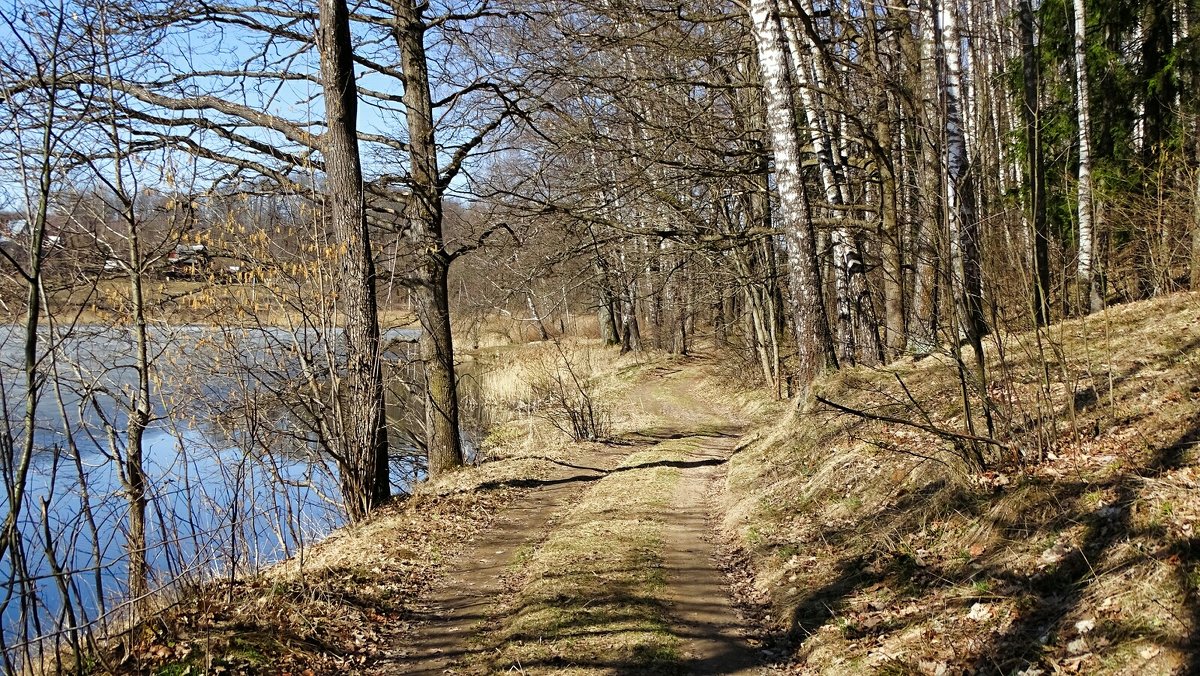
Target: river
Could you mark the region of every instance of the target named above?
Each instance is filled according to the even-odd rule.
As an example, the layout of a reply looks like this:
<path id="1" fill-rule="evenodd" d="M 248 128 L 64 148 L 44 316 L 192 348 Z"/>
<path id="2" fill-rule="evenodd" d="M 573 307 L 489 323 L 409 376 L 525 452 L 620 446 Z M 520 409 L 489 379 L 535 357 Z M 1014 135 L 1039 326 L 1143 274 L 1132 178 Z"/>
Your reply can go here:
<path id="1" fill-rule="evenodd" d="M 340 331 L 187 327 L 154 328 L 151 341 L 155 420 L 145 437 L 145 464 L 150 483 L 148 548 L 155 588 L 252 570 L 283 558 L 342 524 L 335 473 L 306 424 L 314 415 L 295 384 L 306 371 L 324 379 L 340 355 Z M 126 503 L 116 458 L 123 453 L 125 408 L 136 381 L 132 343 L 128 331 L 78 326 L 64 335 L 42 335 L 39 371 L 45 378 L 36 415 L 35 453 L 19 525 L 24 565 L 17 565 L 11 550 L 0 563 L 0 613 L 5 647 L 51 633 L 56 626 L 94 622 L 115 609 L 126 596 Z M 22 438 L 25 391 L 23 329 L 0 325 L 0 384 L 7 415 L 6 453 Z M 403 363 L 416 331 L 400 329 L 386 333 L 389 363 Z M 419 464 L 401 457 L 393 474 L 400 491 L 419 474 Z M 388 415 L 398 422 L 405 408 L 393 402 Z M 404 399 L 405 387 L 395 386 L 393 400 Z M 405 446 L 398 433 L 393 445 Z M 6 487 L 5 506 L 13 500 Z"/>

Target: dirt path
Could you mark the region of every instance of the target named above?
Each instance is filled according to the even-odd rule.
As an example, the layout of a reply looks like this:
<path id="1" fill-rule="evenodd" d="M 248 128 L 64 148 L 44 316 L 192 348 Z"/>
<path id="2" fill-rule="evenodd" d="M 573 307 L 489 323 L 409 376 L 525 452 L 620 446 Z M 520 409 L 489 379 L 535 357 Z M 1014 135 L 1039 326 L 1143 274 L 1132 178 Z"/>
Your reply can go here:
<path id="1" fill-rule="evenodd" d="M 634 445 L 608 447 L 578 460 L 547 479 L 529 482 L 534 490 L 511 505 L 490 530 L 470 544 L 423 604 L 419 628 L 402 643 L 389 648 L 370 674 L 402 674 L 529 673 L 611 673 L 737 674 L 756 674 L 757 653 L 746 639 L 748 633 L 729 598 L 726 579 L 716 563 L 707 495 L 711 483 L 736 446 L 737 421 L 721 416 L 695 394 L 694 384 L 669 371 L 639 390 L 630 404 L 644 411 L 645 427 L 629 437 Z M 594 618 L 601 607 L 611 607 L 614 582 L 594 582 L 621 574 L 620 565 L 598 564 L 575 577 L 569 569 L 579 558 L 602 559 L 604 554 L 565 557 L 561 564 L 521 570 L 527 558 L 551 558 L 563 541 L 576 542 L 575 529 L 645 523 L 648 515 L 620 498 L 623 492 L 654 485 L 669 485 L 653 515 L 656 537 L 652 538 L 655 582 L 651 590 L 631 589 L 628 610 L 652 605 L 657 618 L 652 624 L 669 647 L 667 658 L 650 650 L 639 667 L 644 646 L 629 650 L 630 630 Z M 517 633 L 520 641 L 552 646 L 550 657 L 535 662 L 517 649 L 512 659 L 505 627 L 514 618 L 547 609 L 563 614 L 541 634 Z M 537 586 L 544 596 L 549 585 L 552 602 L 531 603 L 529 590 Z M 620 536 L 615 534 L 592 551 L 617 549 Z M 599 518 L 589 511 L 588 503 L 603 503 Z M 667 460 L 649 460 L 658 451 Z"/>
<path id="2" fill-rule="evenodd" d="M 533 481 L 539 487 L 509 506 L 487 531 L 470 543 L 458 558 L 450 564 L 451 571 L 422 602 L 415 636 L 396 637 L 397 641 L 369 673 L 374 674 L 434 674 L 455 673 L 455 666 L 476 651 L 473 641 L 480 626 L 490 618 L 489 613 L 497 599 L 506 591 L 505 580 L 520 553 L 543 539 L 556 513 L 624 457 L 625 449 L 614 449 L 609 452 L 598 452 L 574 466 L 561 466 L 553 476 Z"/>
<path id="3" fill-rule="evenodd" d="M 721 465 L 728 460 L 736 444 L 736 438 L 704 438 L 699 451 L 687 454 L 673 501 L 673 508 L 666 516 L 668 525 L 664 551 L 664 563 L 667 573 L 670 614 L 679 637 L 683 639 L 683 664 L 687 674 L 757 674 L 758 656 L 747 642 L 747 630 L 730 599 L 726 578 L 715 564 L 717 551 L 713 542 L 707 492 Z"/>

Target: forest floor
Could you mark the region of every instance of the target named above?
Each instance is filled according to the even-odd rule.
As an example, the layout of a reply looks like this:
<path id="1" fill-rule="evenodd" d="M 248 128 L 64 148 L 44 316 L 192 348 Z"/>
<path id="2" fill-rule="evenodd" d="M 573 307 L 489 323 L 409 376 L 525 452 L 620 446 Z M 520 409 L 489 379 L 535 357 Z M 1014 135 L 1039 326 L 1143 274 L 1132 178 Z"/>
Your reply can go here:
<path id="1" fill-rule="evenodd" d="M 768 597 L 784 670 L 792 674 L 1200 674 L 1200 299 L 1200 294 L 1182 293 L 1150 301 L 1131 303 L 1032 332 L 989 338 L 987 397 L 992 421 L 986 421 L 983 392 L 969 387 L 970 419 L 957 361 L 952 354 L 903 359 L 883 367 L 845 369 L 814 384 L 812 400 L 786 410 L 755 431 L 731 462 L 722 505 L 723 527 L 748 554 L 751 589 Z M 982 469 L 967 462 L 973 448 L 960 435 L 972 426 L 995 441 L 977 447 L 988 466 Z"/>

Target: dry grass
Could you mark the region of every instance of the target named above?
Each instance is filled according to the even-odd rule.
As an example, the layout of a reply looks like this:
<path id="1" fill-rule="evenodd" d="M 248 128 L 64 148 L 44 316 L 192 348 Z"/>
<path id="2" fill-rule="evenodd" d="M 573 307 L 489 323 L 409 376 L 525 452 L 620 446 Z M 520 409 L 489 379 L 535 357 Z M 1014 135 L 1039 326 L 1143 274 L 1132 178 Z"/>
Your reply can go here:
<path id="1" fill-rule="evenodd" d="M 1187 294 L 1125 307 L 1055 327 L 1039 349 L 1035 336 L 1015 336 L 1005 342 L 1006 367 L 993 366 L 990 394 L 997 403 L 997 434 L 1010 450 L 992 453 L 993 469 L 984 475 L 966 475 L 957 468 L 952 445 L 942 438 L 900 425 L 866 422 L 816 406 L 760 431 L 758 439 L 731 463 L 726 528 L 754 555 L 758 588 L 773 600 L 776 630 L 790 636 L 793 671 L 800 673 L 936 673 L 966 669 L 988 672 L 1170 673 L 1200 668 L 1194 650 L 1200 624 L 1200 554 L 1194 529 L 1200 521 L 1196 444 L 1200 433 L 1200 304 L 1196 295 Z M 950 360 L 932 358 L 881 369 L 842 372 L 817 388 L 824 397 L 859 409 L 917 419 L 897 375 L 937 427 L 966 431 Z M 927 455 L 947 463 L 920 461 L 895 449 Z"/>
<path id="2" fill-rule="evenodd" d="M 605 346 L 597 339 L 563 338 L 552 342 L 541 342 L 479 350 L 472 354 L 472 370 L 480 384 L 481 400 L 491 429 L 479 448 L 481 457 L 487 460 L 548 456 L 561 451 L 570 439 L 547 421 L 552 404 L 538 395 L 538 384 L 559 377 L 570 383 L 572 376 L 567 369 L 567 364 L 600 406 L 610 411 L 617 432 L 632 425 L 628 409 L 618 406 L 651 363 L 663 361 L 662 355 L 623 355 L 615 348 Z"/>
<path id="3" fill-rule="evenodd" d="M 687 441 L 673 441 L 630 455 L 623 464 L 629 470 L 613 472 L 599 481 L 561 515 L 548 539 L 526 554 L 512 578 L 514 593 L 494 615 L 504 619 L 496 626 L 487 627 L 478 640 L 477 659 L 468 666 L 467 673 L 499 673 L 515 670 L 532 674 L 675 673 L 679 658 L 677 638 L 671 633 L 664 604 L 665 583 L 660 555 L 663 537 L 662 513 L 679 477 L 679 469 L 661 466 L 639 467 L 682 458 Z"/>
<path id="4" fill-rule="evenodd" d="M 620 355 L 619 350 L 605 346 L 598 340 L 570 338 L 487 351 L 485 358 L 486 365 L 481 376 L 485 404 L 499 411 L 507 411 L 513 415 L 518 415 L 533 405 L 534 383 L 556 373 L 566 375 L 567 363 L 584 379 L 613 379 L 614 375 L 626 367 L 636 365 L 639 358 L 631 355 Z M 602 383 L 611 389 L 612 383 Z"/>
<path id="5" fill-rule="evenodd" d="M 382 508 L 366 523 L 341 529 L 303 554 L 253 578 L 208 585 L 185 594 L 178 603 L 135 632 L 102 646 L 90 673 L 143 673 L 166 674 L 207 673 L 346 673 L 370 662 L 388 637 L 407 630 L 416 614 L 415 599 L 435 580 L 443 563 L 490 521 L 500 506 L 518 494 L 514 491 L 485 491 L 441 496 L 415 496 Z"/>
<path id="6" fill-rule="evenodd" d="M 491 521 L 497 512 L 524 492 L 508 486 L 515 481 L 545 477 L 559 461 L 570 461 L 584 451 L 536 423 L 531 431 L 522 420 L 512 420 L 490 439 L 490 461 L 415 487 L 413 496 L 381 509 L 366 523 L 341 529 L 300 555 L 254 578 L 196 589 L 144 630 L 104 647 L 96 673 L 242 673 L 351 673 L 372 662 L 379 648 L 410 629 L 416 615 L 414 603 L 441 573 L 444 564 Z M 540 362 L 545 346 L 532 345 L 476 354 L 473 359 L 486 363 L 495 360 L 523 373 L 522 363 Z M 603 368 L 616 367 L 618 361 L 599 351 L 592 359 Z M 502 401 L 502 390 L 489 390 L 492 402 Z"/>

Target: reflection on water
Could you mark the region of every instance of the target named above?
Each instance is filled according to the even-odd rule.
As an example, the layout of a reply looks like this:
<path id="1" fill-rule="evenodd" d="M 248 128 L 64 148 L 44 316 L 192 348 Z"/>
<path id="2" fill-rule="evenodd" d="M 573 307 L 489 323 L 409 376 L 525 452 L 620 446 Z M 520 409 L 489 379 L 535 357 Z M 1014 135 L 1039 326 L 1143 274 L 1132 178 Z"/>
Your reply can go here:
<path id="1" fill-rule="evenodd" d="M 328 375 L 330 364 L 338 364 L 340 341 L 312 332 L 252 329 L 223 330 L 187 327 L 154 333 L 155 421 L 144 438 L 145 464 L 149 482 L 148 555 L 156 587 L 248 570 L 281 559 L 342 523 L 335 473 L 327 459 L 319 456 L 302 409 L 288 402 L 296 378 L 311 383 Z M 34 437 L 37 447 L 19 527 L 26 576 L 19 575 L 11 553 L 0 560 L 0 579 L 8 581 L 0 595 L 4 645 L 47 633 L 54 626 L 93 622 L 112 609 L 125 592 L 127 509 L 118 459 L 123 453 L 124 410 L 136 381 L 129 334 L 106 329 L 78 330 L 56 342 L 45 336 L 41 367 L 48 383 L 42 388 Z M 19 327 L 0 327 L 0 381 L 14 438 L 20 437 L 24 404 L 23 349 Z M 410 457 L 397 474 L 406 482 L 420 472 Z M 399 331 L 387 337 L 406 345 L 412 333 Z M 402 347 L 388 355 L 392 362 L 405 360 Z M 388 413 L 401 415 L 408 409 L 392 402 Z M 396 384 L 393 400 L 408 390 Z"/>

